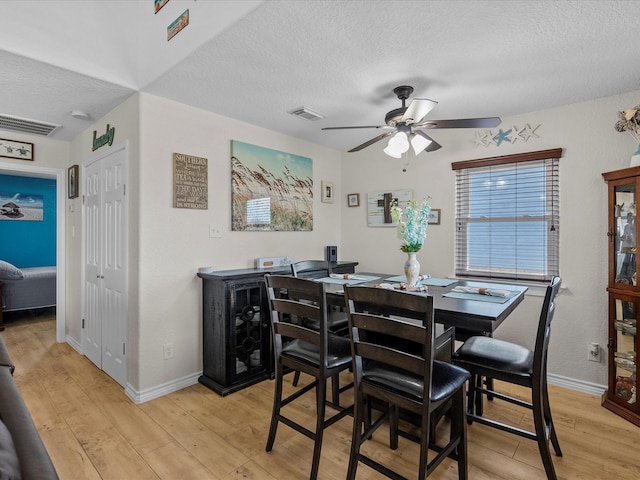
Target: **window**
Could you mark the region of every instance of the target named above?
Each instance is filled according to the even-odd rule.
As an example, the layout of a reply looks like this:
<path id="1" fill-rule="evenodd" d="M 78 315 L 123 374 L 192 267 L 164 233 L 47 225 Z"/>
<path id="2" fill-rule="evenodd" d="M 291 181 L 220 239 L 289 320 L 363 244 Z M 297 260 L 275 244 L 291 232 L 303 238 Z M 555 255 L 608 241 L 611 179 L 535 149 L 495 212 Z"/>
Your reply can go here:
<path id="1" fill-rule="evenodd" d="M 548 281 L 559 272 L 559 201 L 558 168 L 562 149 L 549 150 L 452 163 L 452 167 L 456 172 L 456 275 L 506 279 Z"/>

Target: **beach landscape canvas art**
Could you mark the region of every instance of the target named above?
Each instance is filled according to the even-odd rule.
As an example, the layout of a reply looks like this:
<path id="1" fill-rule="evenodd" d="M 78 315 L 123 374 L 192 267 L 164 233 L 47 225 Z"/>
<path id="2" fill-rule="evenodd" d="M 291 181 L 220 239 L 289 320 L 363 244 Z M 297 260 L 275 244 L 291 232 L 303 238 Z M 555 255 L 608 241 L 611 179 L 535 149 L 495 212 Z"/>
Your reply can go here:
<path id="1" fill-rule="evenodd" d="M 311 231 L 313 226 L 313 186 L 312 159 L 233 140 L 231 145 L 232 219 L 232 231 Z"/>
<path id="2" fill-rule="evenodd" d="M 26 194 L 15 192 L 0 192 L 0 220 L 17 221 L 15 220 L 39 221 L 43 220 L 44 205 L 43 196 L 35 194 Z"/>

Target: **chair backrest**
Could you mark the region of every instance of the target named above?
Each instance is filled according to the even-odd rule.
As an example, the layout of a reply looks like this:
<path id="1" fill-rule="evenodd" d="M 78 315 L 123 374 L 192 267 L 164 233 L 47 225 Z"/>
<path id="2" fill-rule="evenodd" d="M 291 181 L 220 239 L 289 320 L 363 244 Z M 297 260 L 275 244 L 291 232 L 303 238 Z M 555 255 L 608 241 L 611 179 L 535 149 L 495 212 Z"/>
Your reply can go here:
<path id="1" fill-rule="evenodd" d="M 430 394 L 434 344 L 433 309 L 433 297 L 372 287 L 345 285 L 344 291 L 349 317 L 349 326 L 354 362 L 354 372 L 356 389 L 361 381 L 363 366 L 372 361 L 403 370 L 423 377 L 424 383 L 423 398 L 429 399 Z M 398 405 L 416 411 L 415 401 L 412 405 Z"/>
<path id="2" fill-rule="evenodd" d="M 314 277 L 326 277 L 330 276 L 332 272 L 332 268 L 330 263 L 326 261 L 322 260 L 305 260 L 297 262 L 291 264 L 291 272 L 294 277 L 299 277 L 301 273 L 313 271 L 317 273 L 312 276 Z"/>
<path id="3" fill-rule="evenodd" d="M 533 379 L 534 383 L 546 375 L 547 352 L 549 343 L 551 323 L 553 319 L 555 311 L 555 298 L 559 290 L 561 282 L 561 277 L 554 277 L 547 287 L 539 320 L 534 350 L 533 371 Z"/>
<path id="4" fill-rule="evenodd" d="M 319 347 L 321 363 L 326 365 L 328 338 L 327 329 L 327 309 L 324 283 L 306 279 L 293 277 L 288 275 L 274 275 L 266 274 L 265 279 L 270 310 L 270 315 L 274 340 L 274 350 L 277 359 L 283 348 L 283 337 L 287 339 L 297 339 Z M 305 327 L 306 320 L 313 321 L 321 327 L 317 330 Z"/>

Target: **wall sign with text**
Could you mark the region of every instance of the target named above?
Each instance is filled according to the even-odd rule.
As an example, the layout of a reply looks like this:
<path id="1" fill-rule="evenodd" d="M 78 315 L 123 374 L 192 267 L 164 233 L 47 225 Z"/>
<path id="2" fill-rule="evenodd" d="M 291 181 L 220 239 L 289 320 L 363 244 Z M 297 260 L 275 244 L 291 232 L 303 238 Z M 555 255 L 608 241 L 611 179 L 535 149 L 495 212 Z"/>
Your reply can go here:
<path id="1" fill-rule="evenodd" d="M 200 209 L 208 209 L 208 159 L 200 157 L 193 156 L 177 153 L 173 153 L 173 160 L 174 182 L 174 208 Z"/>

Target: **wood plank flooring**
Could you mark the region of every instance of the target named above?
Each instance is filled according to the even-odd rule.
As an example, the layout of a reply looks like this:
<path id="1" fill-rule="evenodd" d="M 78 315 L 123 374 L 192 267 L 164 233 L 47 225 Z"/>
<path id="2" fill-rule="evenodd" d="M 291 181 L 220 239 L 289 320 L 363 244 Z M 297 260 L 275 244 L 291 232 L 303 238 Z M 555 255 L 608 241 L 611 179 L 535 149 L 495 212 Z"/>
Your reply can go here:
<path id="1" fill-rule="evenodd" d="M 271 412 L 273 381 L 266 381 L 223 398 L 199 384 L 139 405 L 132 404 L 121 387 L 68 345 L 55 343 L 55 318 L 52 314 L 35 317 L 28 315 L 5 315 L 6 330 L 1 333 L 16 366 L 15 379 L 62 480 L 92 479 L 135 480 L 139 479 L 308 480 L 312 442 L 284 425 L 280 425 L 273 451 L 267 454 L 264 449 Z M 550 392 L 552 409 L 564 457 L 553 457 L 556 469 L 561 479 L 628 480 L 640 478 L 640 429 L 601 407 L 599 397 L 552 386 Z M 539 480 L 545 478 L 536 443 L 474 423 L 469 428 L 469 479 Z M 345 479 L 350 445 L 352 418 L 348 417 L 326 430 L 320 468 L 320 479 Z M 385 428 L 366 444 L 367 452 L 383 461 L 387 461 L 411 479 L 416 477 L 417 446 L 401 437 L 399 449 L 394 453 L 387 448 L 388 435 Z M 532 428 L 529 412 L 496 401 L 488 404 L 487 413 Z M 314 405 L 312 394 L 306 394 L 297 405 L 288 407 L 292 416 L 313 425 Z M 457 467 L 448 459 L 431 478 L 442 480 L 457 479 Z M 384 477 L 361 464 L 356 477 L 360 480 L 378 480 Z M 437 429 L 440 436 L 447 433 L 446 418 Z"/>

